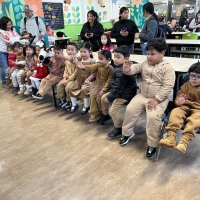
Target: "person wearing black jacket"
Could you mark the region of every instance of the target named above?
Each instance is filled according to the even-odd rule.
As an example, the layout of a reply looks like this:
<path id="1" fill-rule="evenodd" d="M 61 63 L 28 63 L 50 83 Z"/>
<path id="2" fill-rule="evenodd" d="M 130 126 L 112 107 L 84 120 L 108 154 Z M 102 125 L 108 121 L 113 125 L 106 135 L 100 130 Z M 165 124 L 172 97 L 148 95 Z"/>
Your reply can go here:
<path id="1" fill-rule="evenodd" d="M 129 76 L 124 74 L 123 71 L 123 65 L 126 60 L 128 60 L 130 55 L 128 46 L 124 45 L 123 46 L 117 47 L 114 51 L 114 62 L 116 66 L 114 69 L 114 73 L 113 74 L 110 88 L 111 88 L 109 92 L 103 95 L 101 99 L 102 112 L 103 114 L 99 122 L 103 125 L 105 121 L 109 120 L 110 118 L 109 113 L 108 115 L 109 105 L 112 104 L 111 107 L 110 112 L 114 125 L 114 130 L 107 134 L 109 138 L 113 139 L 121 135 L 122 133 L 122 125 L 123 121 L 120 115 L 121 115 L 120 110 L 123 106 L 123 105 L 127 105 L 130 101 L 135 95 L 137 91 L 137 87 L 136 80 L 134 75 Z"/>
<path id="2" fill-rule="evenodd" d="M 111 38 L 116 38 L 116 40 L 117 46 L 126 45 L 129 47 L 129 52 L 132 54 L 134 51 L 134 39 L 135 33 L 139 32 L 138 28 L 134 21 L 128 19 L 129 15 L 129 11 L 128 8 L 124 7 L 121 7 L 119 15 L 120 13 L 119 21 L 115 23 L 112 29 L 111 36 Z"/>
<path id="3" fill-rule="evenodd" d="M 83 42 L 89 42 L 91 43 L 93 47 L 93 51 L 98 51 L 100 48 L 100 42 L 101 36 L 104 32 L 103 26 L 98 21 L 98 14 L 93 10 L 89 10 L 87 14 L 87 20 L 88 20 L 83 26 L 80 35 L 81 39 L 85 41 Z"/>

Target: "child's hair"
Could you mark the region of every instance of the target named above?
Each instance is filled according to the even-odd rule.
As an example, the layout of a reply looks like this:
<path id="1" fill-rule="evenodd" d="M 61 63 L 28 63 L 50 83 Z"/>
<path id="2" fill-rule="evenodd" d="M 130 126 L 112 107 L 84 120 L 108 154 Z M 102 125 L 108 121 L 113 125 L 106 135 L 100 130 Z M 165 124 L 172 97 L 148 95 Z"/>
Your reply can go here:
<path id="1" fill-rule="evenodd" d="M 13 51 L 15 48 L 19 48 L 17 49 L 22 48 L 24 47 L 22 43 L 18 42 L 15 42 L 12 47 Z"/>
<path id="2" fill-rule="evenodd" d="M 124 45 L 122 45 L 118 47 L 114 50 L 114 52 L 122 54 L 125 58 L 128 57 L 130 57 L 129 49 L 128 46 Z"/>
<path id="3" fill-rule="evenodd" d="M 188 72 L 191 73 L 192 72 L 200 74 L 200 62 L 199 62 L 192 64 L 189 69 Z"/>
<path id="4" fill-rule="evenodd" d="M 53 47 L 54 51 L 56 50 L 60 51 L 61 50 L 62 51 L 63 50 L 62 46 L 56 45 L 55 47 L 54 45 L 54 49 Z"/>
<path id="5" fill-rule="evenodd" d="M 24 56 L 26 56 L 26 50 L 27 48 L 31 48 L 33 51 L 33 55 L 37 54 L 36 53 L 36 51 L 35 46 L 34 46 L 30 44 L 26 46 L 23 50 Z"/>
<path id="6" fill-rule="evenodd" d="M 86 42 L 82 44 L 80 48 L 80 49 L 83 48 L 87 49 L 88 50 L 90 54 L 90 58 L 93 58 L 92 51 L 92 47 L 91 43 L 87 42 Z"/>
<path id="7" fill-rule="evenodd" d="M 48 24 L 46 25 L 46 29 L 51 26 Z"/>
<path id="8" fill-rule="evenodd" d="M 112 43 L 110 38 L 108 34 L 104 33 L 100 36 L 103 37 L 101 36 L 106 36 L 107 40 L 106 46 L 110 46 Z"/>
<path id="9" fill-rule="evenodd" d="M 166 51 L 167 49 L 167 45 L 164 38 L 153 38 L 155 39 L 151 39 L 148 41 L 146 49 L 149 50 L 155 50 L 159 52 Z"/>
<path id="10" fill-rule="evenodd" d="M 72 42 L 68 42 L 67 45 L 67 46 L 70 45 L 74 46 L 78 52 L 78 45 L 76 43 Z"/>
<path id="11" fill-rule="evenodd" d="M 101 55 L 107 59 L 105 60 L 110 60 L 111 61 L 111 65 L 114 66 L 114 62 L 112 58 L 112 53 L 108 50 L 102 50 L 98 53 Z"/>

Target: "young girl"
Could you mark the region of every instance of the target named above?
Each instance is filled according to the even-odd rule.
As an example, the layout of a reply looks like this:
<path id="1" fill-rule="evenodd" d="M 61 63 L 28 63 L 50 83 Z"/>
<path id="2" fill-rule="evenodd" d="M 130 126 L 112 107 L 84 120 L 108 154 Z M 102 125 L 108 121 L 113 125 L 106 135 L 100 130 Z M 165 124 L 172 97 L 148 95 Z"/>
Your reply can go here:
<path id="1" fill-rule="evenodd" d="M 106 93 L 107 93 L 110 87 L 111 81 L 112 80 L 113 68 L 109 63 L 111 61 L 112 57 L 111 52 L 108 50 L 103 50 L 98 53 L 99 63 L 91 65 L 85 66 L 80 62 L 76 61 L 76 63 L 77 67 L 86 71 L 90 71 L 96 73 L 96 79 L 94 84 L 91 90 L 90 95 L 90 115 L 89 122 L 94 122 L 98 121 L 101 117 L 101 111 L 102 113 L 101 106 L 101 97 Z"/>
<path id="2" fill-rule="evenodd" d="M 85 71 L 81 70 L 78 68 L 69 78 L 69 80 L 71 80 L 67 86 L 70 97 L 72 103 L 72 107 L 67 109 L 68 111 L 73 112 L 79 107 L 77 103 L 77 99 L 82 99 L 84 100 L 84 104 L 83 108 L 81 112 L 82 114 L 86 114 L 89 110 L 89 92 L 91 84 L 91 80 L 94 79 L 95 75 L 96 74 L 93 74 L 89 71 Z M 92 45 L 89 43 L 84 43 L 80 49 L 80 57 L 81 55 L 80 61 L 81 61 L 83 65 L 90 65 L 96 63 L 96 61 L 95 60 L 91 58 L 92 54 Z"/>
<path id="3" fill-rule="evenodd" d="M 69 85 L 67 88 L 67 84 L 70 85 L 70 81 L 69 78 L 75 71 L 76 66 L 75 65 L 69 58 L 75 57 L 78 52 L 78 47 L 76 43 L 70 42 L 69 42 L 67 46 L 67 58 L 66 56 L 67 61 L 65 63 L 65 67 L 64 74 L 62 80 L 58 83 L 57 88 L 57 95 L 59 107 L 60 107 L 64 108 L 65 106 L 69 107 L 71 105 L 70 100 L 69 93 L 68 95 L 68 91 Z"/>
<path id="4" fill-rule="evenodd" d="M 46 32 L 47 36 L 54 36 L 54 32 L 51 28 L 50 25 L 46 25 Z"/>
<path id="5" fill-rule="evenodd" d="M 26 54 L 25 60 L 25 64 L 24 73 L 21 78 L 22 84 L 20 87 L 20 91 L 17 93 L 20 94 L 29 95 L 31 93 L 32 89 L 31 80 L 30 81 L 30 76 L 32 76 L 34 70 L 35 64 L 36 66 L 35 60 L 36 62 L 36 56 L 37 58 L 35 51 L 35 47 L 31 45 L 27 45 L 29 46 L 26 46 L 25 51 L 25 56 Z M 25 87 L 25 80 L 27 80 L 27 84 Z"/>
<path id="6" fill-rule="evenodd" d="M 105 34 L 102 34 L 101 38 L 101 42 L 102 46 L 101 49 L 104 50 L 110 50 L 108 51 L 112 52 L 114 51 L 114 47 L 112 43 L 111 44 L 111 40 L 108 34 L 104 33 Z"/>

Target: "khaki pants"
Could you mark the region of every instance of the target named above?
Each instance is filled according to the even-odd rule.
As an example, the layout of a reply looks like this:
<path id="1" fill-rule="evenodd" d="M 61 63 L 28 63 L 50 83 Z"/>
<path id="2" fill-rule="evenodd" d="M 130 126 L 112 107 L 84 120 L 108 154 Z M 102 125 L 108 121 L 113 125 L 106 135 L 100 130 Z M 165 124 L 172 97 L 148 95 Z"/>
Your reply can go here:
<path id="1" fill-rule="evenodd" d="M 61 78 L 58 76 L 54 76 L 56 75 L 49 74 L 47 77 L 43 78 L 40 84 L 40 85 L 38 93 L 42 96 L 44 96 L 53 85 L 59 82 Z"/>
<path id="2" fill-rule="evenodd" d="M 90 115 L 94 115 L 97 116 L 101 115 L 102 111 L 101 106 L 101 96 L 99 96 L 99 93 L 103 87 L 103 86 L 96 85 L 94 84 L 91 90 L 90 95 Z"/>
<path id="3" fill-rule="evenodd" d="M 104 100 L 109 93 L 104 94 L 101 98 L 101 103 L 102 111 L 104 115 L 108 115 L 109 113 L 108 114 L 109 107 L 111 104 L 110 110 L 110 114 L 112 118 L 114 125 L 115 128 L 121 128 L 122 126 L 123 120 L 121 116 L 122 115 L 121 110 L 121 109 L 127 101 L 127 100 L 122 99 L 118 98 L 113 101 L 113 102 L 109 104 L 108 102 L 108 104 L 104 102 Z"/>
<path id="4" fill-rule="evenodd" d="M 176 134 L 178 130 L 182 127 L 184 119 L 186 119 L 186 125 L 182 134 L 188 136 L 190 140 L 193 140 L 195 136 L 195 132 L 194 130 L 200 127 L 200 111 L 197 109 L 192 109 L 186 106 L 180 106 L 182 107 L 178 107 L 172 110 L 170 116 L 168 124 L 166 128 L 167 132 L 169 133 Z"/>
<path id="5" fill-rule="evenodd" d="M 131 101 L 128 105 L 126 109 L 122 130 L 123 135 L 128 136 L 129 136 L 134 133 L 133 132 L 133 128 L 135 128 L 136 123 L 141 114 L 145 111 L 146 111 L 147 119 L 146 127 L 147 141 L 148 145 L 152 147 L 157 147 L 160 139 L 160 136 L 162 119 L 164 112 L 168 104 L 168 99 L 162 102 L 158 105 L 157 105 L 156 109 L 150 111 L 147 107 L 147 102 L 152 98 L 147 98 L 142 95 L 143 94 L 137 94 Z"/>

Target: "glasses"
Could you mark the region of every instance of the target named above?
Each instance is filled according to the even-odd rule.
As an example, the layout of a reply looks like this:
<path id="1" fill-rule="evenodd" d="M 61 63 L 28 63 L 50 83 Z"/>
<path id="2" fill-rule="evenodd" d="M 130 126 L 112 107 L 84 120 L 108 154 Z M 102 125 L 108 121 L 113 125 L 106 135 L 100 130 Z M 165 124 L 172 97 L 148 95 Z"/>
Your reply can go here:
<path id="1" fill-rule="evenodd" d="M 189 77 L 192 79 L 200 79 L 200 74 L 189 74 Z"/>

